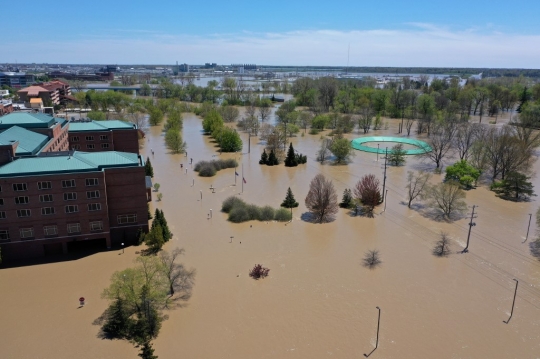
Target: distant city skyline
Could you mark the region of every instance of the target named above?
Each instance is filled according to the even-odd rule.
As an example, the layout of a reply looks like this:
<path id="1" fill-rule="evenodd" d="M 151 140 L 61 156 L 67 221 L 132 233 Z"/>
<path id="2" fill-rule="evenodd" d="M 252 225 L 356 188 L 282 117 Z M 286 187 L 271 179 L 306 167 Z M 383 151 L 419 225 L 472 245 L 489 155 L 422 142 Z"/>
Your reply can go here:
<path id="1" fill-rule="evenodd" d="M 0 63 L 55 63 L 172 64 L 176 62 L 192 64 L 215 62 L 223 64 L 238 63 L 253 63 L 265 65 L 333 66 L 366 66 L 433 67 L 486 67 L 537 68 L 540 55 L 540 25 L 535 18 L 540 10 L 540 2 L 518 0 L 511 3 L 495 0 L 440 2 L 417 1 L 413 3 L 385 0 L 376 2 L 336 1 L 329 4 L 303 1 L 288 2 L 277 0 L 266 4 L 240 1 L 219 2 L 211 0 L 203 3 L 163 1 L 142 5 L 128 1 L 76 3 L 59 0 L 54 7 L 25 9 L 25 17 L 7 16 L 3 18 L 3 53 L 0 57 Z"/>

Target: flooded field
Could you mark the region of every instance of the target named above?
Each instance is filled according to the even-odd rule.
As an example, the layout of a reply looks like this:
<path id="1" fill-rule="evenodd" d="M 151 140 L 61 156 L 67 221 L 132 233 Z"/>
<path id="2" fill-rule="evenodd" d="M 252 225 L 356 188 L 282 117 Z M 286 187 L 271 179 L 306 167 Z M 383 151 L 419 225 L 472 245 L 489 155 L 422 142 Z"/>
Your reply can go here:
<path id="1" fill-rule="evenodd" d="M 380 339 L 372 358 L 540 358 L 540 261 L 531 256 L 525 238 L 530 213 L 535 213 L 539 201 L 517 203 L 500 200 L 484 186 L 467 192 L 468 206 L 479 205 L 468 254 L 456 254 L 465 246 L 469 218 L 449 223 L 434 220 L 420 209 L 408 209 L 404 203 L 406 171 L 435 167 L 409 156 L 405 167 L 388 167 L 387 204 L 377 207 L 375 218 L 354 217 L 341 208 L 334 222 L 321 225 L 304 222 L 301 218 L 306 211 L 304 201 L 311 178 L 320 173 L 333 180 L 340 199 L 344 189 L 353 187 L 363 174 L 374 173 L 382 182 L 384 161 L 373 154 L 358 152 L 347 166 L 321 165 L 314 160 L 321 135 L 298 136 L 292 140 L 296 150 L 308 156 L 308 163 L 295 168 L 259 166 L 263 145 L 251 137 L 251 154 L 247 153 L 247 134 L 243 134 L 244 154 L 222 154 L 222 158 L 238 157 L 246 181 L 242 194 L 241 176 L 235 179 L 233 169 L 222 170 L 213 178 L 200 178 L 190 169 L 189 161 L 207 160 L 220 155 L 209 139 L 201 134 L 201 120 L 187 113 L 184 117 L 184 137 L 188 144 L 188 156 L 167 154 L 160 127 L 152 127 L 141 152 L 146 157 L 153 148 L 154 183 L 160 183 L 163 200 L 150 205 L 164 210 L 174 236 L 164 249 L 185 248 L 184 263 L 198 270 L 192 298 L 185 307 L 170 311 L 154 347 L 159 358 L 249 359 L 254 358 L 359 358 L 374 349 L 377 329 L 377 306 L 381 308 Z M 139 247 L 129 247 L 123 255 L 120 250 L 98 253 L 74 261 L 0 269 L 0 344 L 3 358 L 52 358 L 56 359 L 135 358 L 138 351 L 128 342 L 103 340 L 97 337 L 98 329 L 92 322 L 101 315 L 108 303 L 99 296 L 113 272 L 131 266 Z M 248 222 L 243 224 L 230 224 L 220 210 L 221 202 L 230 195 L 238 195 L 248 202 L 279 207 L 289 185 L 301 206 L 293 210 L 293 223 Z M 430 252 L 442 229 L 451 235 L 453 254 L 446 258 L 435 257 Z M 380 250 L 382 265 L 371 271 L 361 264 L 365 252 L 372 249 Z M 258 262 L 271 269 L 269 277 L 255 282 L 247 272 Z M 515 286 L 514 278 L 520 280 L 515 308 L 510 324 L 502 323 L 509 318 Z M 396 135 L 397 122 L 389 121 L 389 130 L 371 131 L 369 135 Z M 86 307 L 78 308 L 79 296 L 87 297 Z M 540 192 L 540 180 L 535 177 L 535 188 Z M 187 174 L 181 171 L 180 164 L 189 169 Z M 346 136 L 351 139 L 362 135 L 355 133 Z M 534 236 L 534 220 L 529 239 Z"/>

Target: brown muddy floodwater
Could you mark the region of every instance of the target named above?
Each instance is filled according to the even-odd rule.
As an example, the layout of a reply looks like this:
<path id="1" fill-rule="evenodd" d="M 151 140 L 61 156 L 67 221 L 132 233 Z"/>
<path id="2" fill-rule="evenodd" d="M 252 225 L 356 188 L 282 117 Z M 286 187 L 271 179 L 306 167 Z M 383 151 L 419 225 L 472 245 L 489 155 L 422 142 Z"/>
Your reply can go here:
<path id="1" fill-rule="evenodd" d="M 154 182 L 160 182 L 164 200 L 151 204 L 164 210 L 175 237 L 165 248 L 185 247 L 184 263 L 198 270 L 192 298 L 185 307 L 170 311 L 154 347 L 159 358 L 251 359 L 256 358 L 360 358 L 375 347 L 378 305 L 382 309 L 379 346 L 371 358 L 540 358 L 540 262 L 530 255 L 527 243 L 523 244 L 529 217 L 538 207 L 538 201 L 515 203 L 498 199 L 484 187 L 468 191 L 467 205 L 479 205 L 477 223 L 473 230 L 468 254 L 455 254 L 465 246 L 468 227 L 467 218 L 452 223 L 438 222 L 404 204 L 406 171 L 434 167 L 409 156 L 406 166 L 388 169 L 387 187 L 389 191 L 386 212 L 380 205 L 374 219 L 353 217 L 342 209 L 333 223 L 320 225 L 301 221 L 309 182 L 319 172 L 333 180 L 340 198 L 345 188 L 351 188 L 362 175 L 373 172 L 382 182 L 383 161 L 374 154 L 358 152 L 348 166 L 322 165 L 314 161 L 320 135 L 299 136 L 292 140 L 296 150 L 308 156 L 308 163 L 295 168 L 259 166 L 262 145 L 252 137 L 251 154 L 247 154 L 247 135 L 241 134 L 245 142 L 243 154 L 238 154 L 246 181 L 241 195 L 241 177 L 235 182 L 234 169 L 222 170 L 213 178 L 198 178 L 187 163 L 219 156 L 211 142 L 201 134 L 201 120 L 187 113 L 184 122 L 184 136 L 188 144 L 188 156 L 167 154 L 160 128 L 152 127 L 142 150 L 145 157 L 153 147 Z M 98 327 L 91 324 L 107 306 L 100 294 L 114 271 L 131 266 L 139 248 L 130 247 L 123 256 L 117 251 L 98 253 L 78 260 L 0 270 L 0 358 L 48 358 L 55 359 L 136 358 L 137 350 L 127 342 L 97 339 Z M 248 202 L 278 207 L 290 186 L 300 205 L 290 224 L 254 222 L 232 225 L 220 211 L 221 203 L 228 196 L 239 195 Z M 441 229 L 451 234 L 453 254 L 447 258 L 433 257 L 431 251 Z M 360 263 L 364 254 L 369 249 L 379 249 L 383 264 L 374 270 L 365 269 Z M 269 277 L 255 282 L 247 272 L 258 262 L 271 269 Z M 515 284 L 513 278 L 520 280 L 514 313 L 509 325 L 502 322 L 509 317 Z M 390 130 L 371 131 L 369 135 L 395 135 L 397 123 L 390 122 Z M 79 296 L 87 297 L 86 307 L 78 309 Z M 189 169 L 187 174 L 181 172 L 180 163 Z M 534 178 L 535 187 L 540 189 L 540 180 Z M 209 189 L 212 184 L 217 190 L 213 195 Z M 223 153 L 223 159 L 236 156 Z M 211 208 L 213 219 L 206 219 Z"/>

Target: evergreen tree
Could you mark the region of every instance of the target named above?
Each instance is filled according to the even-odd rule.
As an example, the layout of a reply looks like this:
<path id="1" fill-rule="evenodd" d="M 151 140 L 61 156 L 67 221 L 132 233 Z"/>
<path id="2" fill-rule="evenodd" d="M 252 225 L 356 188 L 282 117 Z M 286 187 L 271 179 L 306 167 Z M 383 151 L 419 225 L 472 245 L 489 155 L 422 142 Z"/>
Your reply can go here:
<path id="1" fill-rule="evenodd" d="M 281 206 L 282 207 L 291 209 L 291 215 L 292 213 L 292 208 L 294 208 L 298 207 L 299 203 L 297 202 L 296 201 L 290 187 L 289 187 L 287 191 L 286 197 L 282 203 Z"/>
<path id="2" fill-rule="evenodd" d="M 354 204 L 353 200 L 352 191 L 349 189 L 345 189 L 343 194 L 342 201 L 339 205 L 342 208 L 352 208 Z"/>
<path id="3" fill-rule="evenodd" d="M 517 109 L 515 110 L 519 113 L 521 113 L 523 109 L 523 107 L 529 99 L 528 90 L 527 86 L 526 88 L 525 86 L 520 97 L 520 103 Z"/>
<path id="4" fill-rule="evenodd" d="M 160 250 L 163 246 L 165 242 L 163 236 L 163 232 L 162 227 L 158 224 L 154 226 L 153 226 L 149 233 L 145 235 L 145 241 L 146 245 L 151 249 L 149 250 L 156 252 Z"/>
<path id="5" fill-rule="evenodd" d="M 296 158 L 294 150 L 292 143 L 291 142 L 288 151 L 287 156 L 285 160 L 285 166 L 289 167 L 293 167 L 298 166 L 297 158 Z"/>
<path id="6" fill-rule="evenodd" d="M 146 176 L 150 176 L 152 179 L 154 176 L 153 168 L 149 159 L 148 156 L 145 165 L 145 174 Z"/>
<path id="7" fill-rule="evenodd" d="M 113 303 L 109 308 L 107 312 L 107 316 L 106 321 L 102 328 L 103 332 L 107 334 L 108 337 L 113 338 L 124 338 L 129 335 L 129 330 L 130 322 L 129 315 L 122 299 L 118 298 Z"/>
<path id="8" fill-rule="evenodd" d="M 172 233 L 171 233 L 166 220 L 164 214 L 162 210 L 160 210 L 160 224 L 162 228 L 163 237 L 165 242 L 169 241 L 172 237 Z"/>
<path id="9" fill-rule="evenodd" d="M 492 185 L 492 190 L 499 194 L 500 196 L 509 198 L 513 198 L 515 200 L 526 199 L 534 195 L 533 184 L 527 180 L 531 179 L 524 174 L 517 172 L 509 172 L 504 180 L 496 184 Z"/>
<path id="10" fill-rule="evenodd" d="M 261 156 L 261 161 L 260 159 L 259 164 L 263 165 L 267 165 L 268 163 L 268 155 L 264 149 L 263 152 Z"/>
<path id="11" fill-rule="evenodd" d="M 152 344 L 148 341 L 141 346 L 141 351 L 138 355 L 140 358 L 145 359 L 158 359 L 158 356 L 154 355 L 154 349 L 152 348 Z"/>
<path id="12" fill-rule="evenodd" d="M 389 163 L 395 166 L 400 166 L 404 164 L 406 160 L 405 158 L 406 152 L 403 148 L 403 144 L 398 144 L 394 146 L 393 146 L 391 150 L 388 154 L 388 159 Z"/>
<path id="13" fill-rule="evenodd" d="M 300 154 L 296 154 L 296 160 L 298 164 L 305 164 L 307 161 L 307 156 Z"/>
<path id="14" fill-rule="evenodd" d="M 278 165 L 279 163 L 277 158 L 273 150 L 271 150 L 270 155 L 269 154 L 267 165 L 269 166 Z"/>

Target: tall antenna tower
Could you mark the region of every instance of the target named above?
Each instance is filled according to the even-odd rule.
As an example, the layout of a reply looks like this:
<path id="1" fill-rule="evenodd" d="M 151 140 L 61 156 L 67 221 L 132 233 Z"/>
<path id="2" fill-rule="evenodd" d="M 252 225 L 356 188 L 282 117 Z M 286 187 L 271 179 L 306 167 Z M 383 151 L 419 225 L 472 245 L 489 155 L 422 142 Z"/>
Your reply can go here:
<path id="1" fill-rule="evenodd" d="M 349 65 L 350 53 L 350 42 L 348 45 L 348 56 L 347 63 L 346 74 L 348 74 Z"/>

